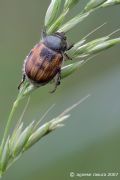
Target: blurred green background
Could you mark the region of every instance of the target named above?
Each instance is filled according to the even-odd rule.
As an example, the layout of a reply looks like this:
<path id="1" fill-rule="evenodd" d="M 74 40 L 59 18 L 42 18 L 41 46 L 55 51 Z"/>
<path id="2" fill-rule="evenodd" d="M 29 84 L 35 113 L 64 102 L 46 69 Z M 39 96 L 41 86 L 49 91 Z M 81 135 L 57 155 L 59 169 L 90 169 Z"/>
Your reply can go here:
<path id="1" fill-rule="evenodd" d="M 61 85 L 54 94 L 47 93 L 53 88 L 50 84 L 33 93 L 28 110 L 24 118 L 26 124 L 30 122 L 34 119 L 39 119 L 42 115 L 54 102 L 56 105 L 46 118 L 47 121 L 56 116 L 66 108 L 79 100 L 87 94 L 91 94 L 91 97 L 71 112 L 71 116 L 65 123 L 65 127 L 57 130 L 44 138 L 18 160 L 7 172 L 3 179 L 4 180 L 41 180 L 67 180 L 72 179 L 70 176 L 70 172 L 81 173 L 105 173 L 114 172 L 119 173 L 118 177 L 82 177 L 86 180 L 99 179 L 120 179 L 120 97 L 120 47 L 119 45 L 102 53 L 87 63 L 78 71 L 69 77 L 62 81 Z M 33 46 L 40 40 L 40 33 L 43 26 L 44 16 L 50 0 L 43 1 L 37 0 L 1 0 L 0 3 L 0 113 L 1 137 L 12 104 L 18 92 L 17 89 L 18 84 L 21 78 L 21 72 L 23 61 L 25 57 Z M 75 42 L 80 39 L 92 30 L 105 22 L 109 23 L 89 38 L 89 40 L 106 35 L 117 29 L 120 25 L 120 5 L 97 11 L 76 27 L 67 34 L 69 42 Z M 87 1 L 88 0 L 81 0 L 81 2 L 74 8 L 70 14 L 72 16 L 78 13 Z M 26 99 L 21 104 L 15 116 L 15 122 L 20 114 Z M 118 37 L 120 33 L 118 33 L 112 37 Z M 81 179 L 76 177 L 74 179 Z"/>

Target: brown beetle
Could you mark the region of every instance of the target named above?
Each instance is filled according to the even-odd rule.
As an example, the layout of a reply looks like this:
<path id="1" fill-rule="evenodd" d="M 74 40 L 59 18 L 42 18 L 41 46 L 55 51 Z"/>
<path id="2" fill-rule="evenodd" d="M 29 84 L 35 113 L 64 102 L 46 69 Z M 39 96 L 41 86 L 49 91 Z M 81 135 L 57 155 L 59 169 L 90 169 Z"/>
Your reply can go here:
<path id="1" fill-rule="evenodd" d="M 55 87 L 53 91 L 50 92 L 54 92 L 59 84 L 60 84 L 61 74 L 61 67 L 65 56 L 68 59 L 70 59 L 66 53 L 64 52 L 66 51 L 73 47 L 72 45 L 68 47 L 66 38 L 65 33 L 61 32 L 62 33 L 57 32 L 51 35 L 46 35 L 46 33 L 45 32 L 41 33 L 43 34 L 42 37 L 43 37 L 41 42 L 35 45 L 35 46 L 30 52 L 26 58 L 24 62 L 23 71 L 23 78 L 18 88 L 19 89 L 26 78 L 33 84 L 36 86 L 39 86 L 44 85 L 51 81 L 53 78 L 55 82 Z"/>

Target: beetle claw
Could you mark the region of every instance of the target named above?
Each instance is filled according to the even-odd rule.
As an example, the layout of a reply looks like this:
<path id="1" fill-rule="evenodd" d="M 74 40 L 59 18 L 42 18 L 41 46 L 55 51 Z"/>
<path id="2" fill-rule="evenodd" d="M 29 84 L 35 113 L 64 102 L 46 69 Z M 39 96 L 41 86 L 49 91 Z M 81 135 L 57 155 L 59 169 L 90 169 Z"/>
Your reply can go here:
<path id="1" fill-rule="evenodd" d="M 53 90 L 51 91 L 50 92 L 50 93 L 54 93 L 56 90 L 58 85 L 60 85 L 60 81 L 57 81 Z"/>
<path id="2" fill-rule="evenodd" d="M 18 86 L 18 90 L 20 90 L 21 86 L 24 82 L 26 78 L 25 74 L 23 74 L 23 77 L 19 85 Z"/>
<path id="3" fill-rule="evenodd" d="M 57 88 L 55 88 L 51 91 L 48 92 L 51 93 L 51 94 L 55 92 Z"/>
<path id="4" fill-rule="evenodd" d="M 53 90 L 51 91 L 50 92 L 50 93 L 54 93 L 56 90 L 58 85 L 60 85 L 61 73 L 59 71 L 55 80 L 54 78 L 55 82 L 55 86 Z"/>

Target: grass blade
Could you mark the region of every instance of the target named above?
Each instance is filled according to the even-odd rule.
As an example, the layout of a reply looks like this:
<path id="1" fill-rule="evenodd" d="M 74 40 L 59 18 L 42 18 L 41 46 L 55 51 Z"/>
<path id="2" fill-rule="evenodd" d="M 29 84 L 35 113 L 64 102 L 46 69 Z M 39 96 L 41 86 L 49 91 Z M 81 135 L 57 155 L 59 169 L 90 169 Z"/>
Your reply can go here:
<path id="1" fill-rule="evenodd" d="M 67 10 L 61 14 L 61 16 L 53 23 L 55 24 L 51 24 L 53 25 L 47 30 L 47 34 L 50 34 L 56 32 L 60 27 L 63 22 L 63 21 L 69 10 L 70 9 Z"/>
<path id="2" fill-rule="evenodd" d="M 20 135 L 17 141 L 16 142 L 13 150 L 10 150 L 13 152 L 13 156 L 15 156 L 15 157 L 19 155 L 19 153 L 22 153 L 22 151 L 30 136 L 33 129 L 33 123 L 35 122 L 33 122 L 26 128 L 25 129 Z"/>
<path id="3" fill-rule="evenodd" d="M 64 9 L 68 9 L 69 8 L 70 9 L 74 7 L 80 0 L 66 0 L 64 5 Z"/>
<path id="4" fill-rule="evenodd" d="M 6 170 L 10 156 L 9 145 L 9 136 L 8 139 L 7 139 L 4 147 L 3 150 L 0 162 L 0 172 L 1 170 L 0 174 L 2 175 L 2 173 Z"/>
<path id="5" fill-rule="evenodd" d="M 98 7 L 106 1 L 108 0 L 90 0 L 85 7 L 84 10 L 86 12 L 90 11 Z"/>
<path id="6" fill-rule="evenodd" d="M 53 24 L 58 14 L 61 4 L 61 0 L 51 0 L 51 2 L 47 10 L 45 17 L 45 27 L 47 27 L 47 28 L 52 24 Z"/>
<path id="7" fill-rule="evenodd" d="M 120 4 L 120 0 L 109 0 L 107 1 L 100 6 L 102 7 L 106 7 L 115 5 L 119 5 Z"/>
<path id="8" fill-rule="evenodd" d="M 74 72 L 78 69 L 79 69 L 82 64 L 85 62 L 83 61 L 78 61 L 80 62 L 73 63 L 63 67 L 62 70 L 61 78 L 63 78 L 61 79 L 65 78 Z"/>
<path id="9" fill-rule="evenodd" d="M 89 14 L 89 13 L 80 14 L 82 13 L 79 14 L 70 20 L 62 26 L 59 30 L 59 32 L 68 32 L 70 30 L 79 23 L 83 21 Z"/>

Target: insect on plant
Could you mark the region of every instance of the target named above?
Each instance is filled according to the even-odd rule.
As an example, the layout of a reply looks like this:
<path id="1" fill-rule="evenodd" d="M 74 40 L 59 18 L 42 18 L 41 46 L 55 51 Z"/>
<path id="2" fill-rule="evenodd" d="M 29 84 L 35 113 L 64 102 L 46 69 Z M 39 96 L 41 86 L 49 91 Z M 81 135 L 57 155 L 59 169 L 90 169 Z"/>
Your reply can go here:
<path id="1" fill-rule="evenodd" d="M 23 78 L 19 86 L 18 85 L 18 89 L 20 89 L 20 87 L 24 82 L 26 78 L 32 83 L 36 86 L 39 86 L 44 85 L 50 81 L 54 78 L 55 86 L 55 87 L 51 93 L 55 92 L 56 89 L 59 84 L 60 86 L 61 74 L 61 65 L 62 67 L 64 56 L 66 59 L 70 59 L 70 57 L 64 52 L 70 50 L 73 46 L 74 45 L 68 46 L 66 37 L 64 32 L 58 33 L 60 32 L 57 32 L 51 35 L 47 35 L 45 31 L 42 34 L 42 42 L 39 43 L 31 50 L 29 54 L 26 58 L 24 63 L 23 72 Z"/>

